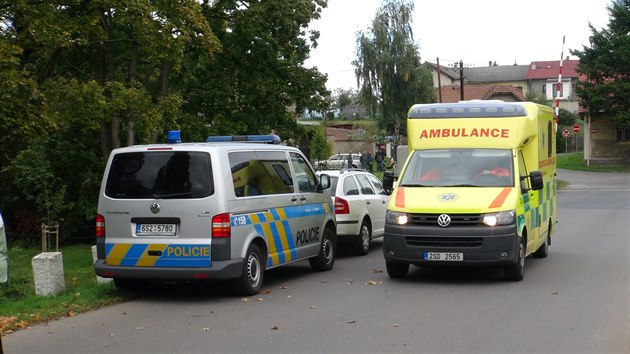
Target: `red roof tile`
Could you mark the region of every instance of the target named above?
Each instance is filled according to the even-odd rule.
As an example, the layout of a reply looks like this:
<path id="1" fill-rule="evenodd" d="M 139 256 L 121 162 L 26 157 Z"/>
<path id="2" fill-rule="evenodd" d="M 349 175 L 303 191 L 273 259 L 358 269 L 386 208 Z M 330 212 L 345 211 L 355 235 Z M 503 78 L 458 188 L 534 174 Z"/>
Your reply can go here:
<path id="1" fill-rule="evenodd" d="M 521 89 L 514 86 L 506 85 L 468 85 L 464 84 L 464 100 L 475 100 L 473 99 L 485 100 L 496 99 L 496 96 L 512 95 L 516 101 L 525 101 L 525 97 Z M 442 98 L 442 102 L 446 103 L 457 102 L 461 100 L 460 87 L 458 86 L 444 86 L 441 88 Z M 435 97 L 439 97 L 437 91 Z"/>
<path id="2" fill-rule="evenodd" d="M 526 80 L 537 79 L 549 79 L 558 77 L 560 69 L 560 61 L 533 61 L 530 65 L 525 78 Z M 562 78 L 577 78 L 579 76 L 575 70 L 576 66 L 579 64 L 579 60 L 563 60 L 562 67 Z"/>

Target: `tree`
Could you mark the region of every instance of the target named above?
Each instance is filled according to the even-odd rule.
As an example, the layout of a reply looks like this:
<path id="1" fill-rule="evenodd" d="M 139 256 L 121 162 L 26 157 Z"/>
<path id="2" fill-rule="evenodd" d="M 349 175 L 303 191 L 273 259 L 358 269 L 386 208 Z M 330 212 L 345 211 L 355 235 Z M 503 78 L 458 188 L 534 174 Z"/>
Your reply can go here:
<path id="1" fill-rule="evenodd" d="M 321 113 L 327 108 L 326 99 L 330 94 L 325 86 L 326 77 L 316 69 L 303 67 L 312 46 L 316 46 L 319 33 L 315 31 L 307 32 L 310 21 L 318 18 L 327 1 L 315 0 L 291 0 L 247 1 L 217 0 L 203 4 L 204 14 L 224 49 L 210 60 L 198 60 L 198 51 L 194 48 L 186 53 L 189 65 L 177 79 L 184 91 L 185 100 L 184 111 L 192 116 L 201 117 L 211 134 L 257 134 L 277 130 L 283 139 L 296 131 L 295 115 L 307 108 Z M 298 142 L 301 137 L 291 137 Z"/>
<path id="2" fill-rule="evenodd" d="M 373 117 L 377 111 L 382 112 L 382 117 L 378 121 L 379 127 L 389 133 L 398 137 L 406 134 L 405 118 L 408 110 L 414 103 L 425 103 L 434 101 L 431 75 L 427 69 L 422 66 L 418 48 L 414 41 L 411 25 L 414 6 L 410 0 L 384 0 L 382 5 L 378 10 L 370 28 L 366 31 L 360 31 L 357 36 L 356 59 L 353 63 L 358 83 L 360 87 L 360 94 L 368 104 Z"/>
<path id="3" fill-rule="evenodd" d="M 585 75 L 588 79 L 578 82 L 577 93 L 583 105 L 587 107 L 592 114 L 603 114 L 607 116 L 620 127 L 630 127 L 630 34 L 630 0 L 613 0 L 607 7 L 610 17 L 608 27 L 598 31 L 589 24 L 592 35 L 590 39 L 590 47 L 583 46 L 582 50 L 572 50 L 571 54 L 578 56 L 580 61 L 576 69 L 581 75 Z"/>
<path id="4" fill-rule="evenodd" d="M 325 160 L 331 155 L 332 149 L 332 144 L 327 141 L 324 131 L 324 127 L 315 127 L 313 137 L 311 143 L 311 159 L 315 161 L 320 160 Z"/>

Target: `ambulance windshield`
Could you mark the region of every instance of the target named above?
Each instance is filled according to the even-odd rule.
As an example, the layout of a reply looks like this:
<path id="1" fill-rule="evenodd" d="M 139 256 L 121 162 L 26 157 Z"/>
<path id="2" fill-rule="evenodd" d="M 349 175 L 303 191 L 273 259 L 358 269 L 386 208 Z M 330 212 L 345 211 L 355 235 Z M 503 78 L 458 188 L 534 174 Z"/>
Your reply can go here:
<path id="1" fill-rule="evenodd" d="M 407 166 L 400 179 L 399 186 L 454 187 L 510 187 L 515 185 L 511 150 L 499 149 L 441 149 L 439 150 L 418 150 L 414 151 Z"/>

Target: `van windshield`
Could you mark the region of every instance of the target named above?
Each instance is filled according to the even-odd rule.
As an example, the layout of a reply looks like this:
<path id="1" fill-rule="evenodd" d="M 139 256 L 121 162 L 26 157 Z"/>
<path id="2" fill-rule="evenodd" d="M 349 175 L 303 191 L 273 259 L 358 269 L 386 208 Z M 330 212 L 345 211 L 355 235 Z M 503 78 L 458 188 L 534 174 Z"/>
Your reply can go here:
<path id="1" fill-rule="evenodd" d="M 413 152 L 408 164 L 400 179 L 399 186 L 448 187 L 509 187 L 515 185 L 511 150 L 499 149 L 440 149 L 438 150 L 417 150 Z"/>
<path id="2" fill-rule="evenodd" d="M 173 199 L 202 198 L 214 194 L 211 163 L 209 154 L 204 152 L 178 151 L 155 151 L 149 152 L 120 153 L 114 156 L 107 180 L 105 193 L 108 197 L 120 199 Z"/>

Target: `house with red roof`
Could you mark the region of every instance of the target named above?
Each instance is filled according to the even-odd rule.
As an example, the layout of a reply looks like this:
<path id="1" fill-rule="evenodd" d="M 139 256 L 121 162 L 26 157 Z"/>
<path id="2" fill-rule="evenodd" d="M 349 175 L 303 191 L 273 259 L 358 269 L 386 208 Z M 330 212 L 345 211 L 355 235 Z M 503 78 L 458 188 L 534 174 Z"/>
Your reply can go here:
<path id="1" fill-rule="evenodd" d="M 547 98 L 547 100 L 553 102 L 555 108 L 555 101 L 557 97 L 558 81 L 560 70 L 560 60 L 556 61 L 537 61 L 531 62 L 527 71 L 525 78 L 529 92 L 534 92 Z M 576 87 L 579 80 L 579 75 L 575 69 L 580 60 L 562 60 L 562 71 L 560 92 L 559 101 L 559 107 L 577 114 L 580 108 L 576 92 Z"/>

